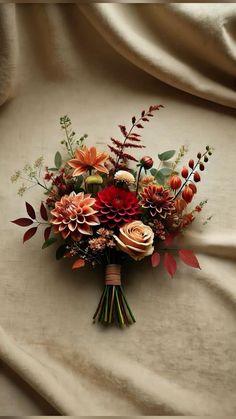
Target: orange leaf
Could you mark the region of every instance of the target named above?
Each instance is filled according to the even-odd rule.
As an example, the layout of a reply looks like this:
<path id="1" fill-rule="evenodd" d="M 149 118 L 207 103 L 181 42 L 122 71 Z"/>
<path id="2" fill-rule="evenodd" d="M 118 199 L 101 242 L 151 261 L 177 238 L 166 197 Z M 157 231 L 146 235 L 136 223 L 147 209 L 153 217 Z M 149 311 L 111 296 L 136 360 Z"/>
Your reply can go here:
<path id="1" fill-rule="evenodd" d="M 166 252 L 164 256 L 164 265 L 167 271 L 171 277 L 173 277 L 176 271 L 176 262 L 172 254 Z"/>
<path id="2" fill-rule="evenodd" d="M 72 267 L 72 269 L 78 269 L 84 266 L 85 265 L 85 261 L 82 259 L 77 259 L 74 263 Z"/>
<path id="3" fill-rule="evenodd" d="M 188 250 L 187 250 L 181 249 L 183 250 L 179 250 L 179 256 L 184 263 L 191 267 L 201 269 L 197 258 L 192 251 Z"/>

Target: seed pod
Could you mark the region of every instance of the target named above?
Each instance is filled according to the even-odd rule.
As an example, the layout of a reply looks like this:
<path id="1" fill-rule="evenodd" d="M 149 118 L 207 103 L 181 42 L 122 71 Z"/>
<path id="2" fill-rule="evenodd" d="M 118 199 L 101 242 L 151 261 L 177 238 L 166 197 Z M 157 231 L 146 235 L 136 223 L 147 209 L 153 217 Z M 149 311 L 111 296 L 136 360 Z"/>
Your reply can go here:
<path id="1" fill-rule="evenodd" d="M 195 182 L 199 182 L 201 180 L 200 176 L 198 172 L 195 172 L 194 175 L 194 180 Z"/>
<path id="2" fill-rule="evenodd" d="M 208 152 L 210 148 L 207 144 L 206 149 Z"/>
<path id="3" fill-rule="evenodd" d="M 206 155 L 204 158 L 204 162 L 208 162 L 208 157 Z"/>
<path id="4" fill-rule="evenodd" d="M 201 154 L 200 151 L 197 155 L 197 158 L 200 159 L 201 158 Z"/>
<path id="5" fill-rule="evenodd" d="M 187 168 L 185 167 L 184 166 L 181 172 L 181 174 L 183 178 L 187 178 L 188 177 L 188 173 L 189 173 Z"/>
<path id="6" fill-rule="evenodd" d="M 205 168 L 205 167 L 203 163 L 201 162 L 199 166 L 199 168 L 202 172 Z"/>
<path id="7" fill-rule="evenodd" d="M 194 160 L 192 159 L 188 161 L 190 162 L 188 164 L 191 169 L 193 169 L 194 165 Z"/>
<path id="8" fill-rule="evenodd" d="M 208 155 L 211 156 L 212 154 L 211 150 L 210 152 L 209 150 Z"/>

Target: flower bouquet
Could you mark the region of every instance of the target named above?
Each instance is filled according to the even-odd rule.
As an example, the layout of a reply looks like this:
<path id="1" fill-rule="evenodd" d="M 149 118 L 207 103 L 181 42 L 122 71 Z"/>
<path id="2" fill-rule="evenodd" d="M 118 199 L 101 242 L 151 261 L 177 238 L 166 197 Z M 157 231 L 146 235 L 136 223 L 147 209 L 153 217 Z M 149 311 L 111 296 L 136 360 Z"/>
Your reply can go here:
<path id="1" fill-rule="evenodd" d="M 60 124 L 65 137 L 61 142 L 66 151 L 63 156 L 57 150 L 53 167 L 45 167 L 41 156 L 32 165 L 26 164 L 24 168 L 15 172 L 11 179 L 14 182 L 24 179 L 17 193 L 22 196 L 27 189 L 38 186 L 44 190 L 44 196 L 39 207 L 40 219 L 36 217 L 36 213 L 32 205 L 26 202 L 27 217 L 17 219 L 12 222 L 22 227 L 29 227 L 23 237 L 23 242 L 32 238 L 39 229 L 43 228 L 44 238 L 43 249 L 57 242 L 56 258 L 74 258 L 73 269 L 89 266 L 93 268 L 100 264 L 105 269 L 105 286 L 93 319 L 104 324 L 116 323 L 121 326 L 135 323 L 135 317 L 127 301 L 121 279 L 121 267 L 129 260 L 139 261 L 146 257 L 150 258 L 151 265 L 155 269 L 163 259 L 164 266 L 171 277 L 176 273 L 176 255 L 186 264 L 194 268 L 200 268 L 197 258 L 191 250 L 173 248 L 172 242 L 191 224 L 206 202 L 201 202 L 189 210 L 189 205 L 197 192 L 196 184 L 201 180 L 199 172 L 203 172 L 213 149 L 208 146 L 178 172 L 177 168 L 187 149 L 183 145 L 179 151 L 167 150 L 157 155 L 158 167 L 155 169 L 152 157 L 147 156 L 137 159 L 132 152 L 144 148 L 141 139 L 141 133 L 144 126 L 163 106 L 150 106 L 147 111 L 142 111 L 139 117 L 132 117 L 129 130 L 123 125 L 119 125 L 121 139 L 112 138 L 108 144 L 109 152 L 99 151 L 93 146 L 85 146 L 87 134 L 79 138 L 72 129 L 69 117 L 65 116 L 60 119 Z"/>

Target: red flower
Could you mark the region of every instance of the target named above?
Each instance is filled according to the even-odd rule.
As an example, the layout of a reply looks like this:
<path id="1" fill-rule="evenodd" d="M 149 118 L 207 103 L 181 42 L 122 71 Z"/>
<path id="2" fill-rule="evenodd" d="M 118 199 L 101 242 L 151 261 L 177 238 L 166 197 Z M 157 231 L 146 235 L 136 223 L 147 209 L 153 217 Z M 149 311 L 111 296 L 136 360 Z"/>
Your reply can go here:
<path id="1" fill-rule="evenodd" d="M 106 224 L 110 228 L 119 227 L 125 224 L 137 219 L 140 212 L 139 203 L 134 192 L 131 192 L 124 189 L 113 186 L 105 188 L 99 192 L 97 197 L 95 207 L 98 211 L 98 216 L 101 223 Z"/>

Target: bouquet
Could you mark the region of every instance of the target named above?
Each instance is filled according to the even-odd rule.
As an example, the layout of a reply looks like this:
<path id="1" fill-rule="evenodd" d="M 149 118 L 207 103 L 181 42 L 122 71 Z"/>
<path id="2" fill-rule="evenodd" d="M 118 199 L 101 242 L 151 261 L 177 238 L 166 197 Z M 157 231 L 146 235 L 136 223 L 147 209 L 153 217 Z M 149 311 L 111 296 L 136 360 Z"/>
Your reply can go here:
<path id="1" fill-rule="evenodd" d="M 127 301 L 121 279 L 121 270 L 123 265 L 131 260 L 138 262 L 148 257 L 154 269 L 162 262 L 169 275 L 173 277 L 176 271 L 176 257 L 180 258 L 182 262 L 194 268 L 200 268 L 198 260 L 190 249 L 180 249 L 173 247 L 173 243 L 192 223 L 207 201 L 203 201 L 191 208 L 188 207 L 197 193 L 197 185 L 201 180 L 200 172 L 204 171 L 207 162 L 212 153 L 212 148 L 208 146 L 178 171 L 178 167 L 188 148 L 182 145 L 179 151 L 169 150 L 159 153 L 156 157 L 158 165 L 154 168 L 154 159 L 146 155 L 138 159 L 133 153 L 143 149 L 141 133 L 145 125 L 163 106 L 150 106 L 147 111 L 143 110 L 138 117 L 132 117 L 130 128 L 119 124 L 120 138 L 111 138 L 108 148 L 110 152 L 100 151 L 94 146 L 89 147 L 85 144 L 87 136 L 78 137 L 72 129 L 70 117 L 65 116 L 60 119 L 60 124 L 65 136 L 61 142 L 65 149 L 65 153 L 56 152 L 53 167 L 44 166 L 43 157 L 38 158 L 32 165 L 26 164 L 24 168 L 15 172 L 11 179 L 14 182 L 24 179 L 17 193 L 22 196 L 27 189 L 38 186 L 43 190 L 44 194 L 39 208 L 40 218 L 38 218 L 32 205 L 26 202 L 27 217 L 17 219 L 11 222 L 27 229 L 23 237 L 23 242 L 31 239 L 41 227 L 44 234 L 43 249 L 57 243 L 56 258 L 74 258 L 72 269 L 77 269 L 86 266 L 93 268 L 100 264 L 105 269 L 105 286 L 93 319 L 106 325 L 115 323 L 121 326 L 135 323 L 135 317 Z"/>

